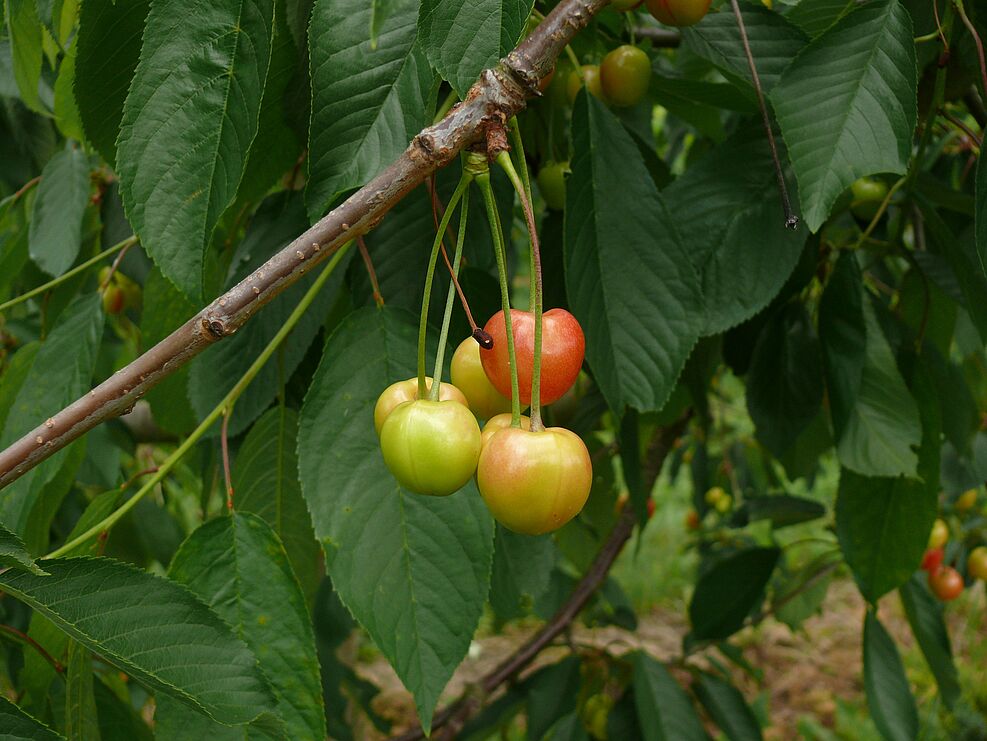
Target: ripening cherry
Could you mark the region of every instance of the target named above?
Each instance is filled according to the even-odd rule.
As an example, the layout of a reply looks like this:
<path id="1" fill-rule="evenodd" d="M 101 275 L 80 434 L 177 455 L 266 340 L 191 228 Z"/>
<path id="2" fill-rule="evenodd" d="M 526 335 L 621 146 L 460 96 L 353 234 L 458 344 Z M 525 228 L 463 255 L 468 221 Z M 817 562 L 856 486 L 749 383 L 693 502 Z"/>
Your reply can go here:
<path id="1" fill-rule="evenodd" d="M 378 398 L 374 411 L 374 422 L 376 431 L 379 437 L 384 423 L 393 410 L 402 403 L 416 400 L 418 396 L 418 381 L 416 377 L 407 380 L 394 383 L 387 387 Z M 440 389 L 440 401 L 457 401 L 463 405 L 468 406 L 467 398 L 461 391 L 452 384 L 442 383 Z M 432 377 L 426 377 L 426 388 L 431 389 Z"/>
<path id="2" fill-rule="evenodd" d="M 387 416 L 380 433 L 381 450 L 387 467 L 402 486 L 416 493 L 437 496 L 450 495 L 464 486 L 474 474 L 481 449 L 480 430 L 475 418 L 465 405 L 457 401 L 414 400 L 401 403 Z"/>
<path id="3" fill-rule="evenodd" d="M 610 8 L 619 12 L 628 12 L 637 8 L 642 4 L 643 0 L 611 0 Z"/>
<path id="4" fill-rule="evenodd" d="M 606 54 L 600 66 L 600 80 L 603 93 L 607 100 L 617 106 L 626 107 L 635 105 L 642 100 L 647 92 L 651 74 L 651 63 L 649 57 L 643 50 L 631 45 L 623 45 Z"/>
<path id="5" fill-rule="evenodd" d="M 944 551 L 942 547 L 927 549 L 923 557 L 921 565 L 921 569 L 931 574 L 936 572 L 942 565 L 944 557 Z"/>
<path id="6" fill-rule="evenodd" d="M 944 566 L 939 568 L 936 572 L 930 573 L 928 577 L 928 583 L 931 590 L 940 601 L 950 601 L 957 598 L 962 592 L 964 588 L 964 582 L 962 577 L 957 570 L 949 566 Z"/>
<path id="7" fill-rule="evenodd" d="M 856 180 L 851 186 L 852 201 L 851 210 L 857 218 L 867 221 L 872 220 L 877 213 L 880 205 L 887 195 L 888 187 L 883 181 L 873 178 L 866 177 Z"/>
<path id="8" fill-rule="evenodd" d="M 556 308 L 545 312 L 543 316 L 540 398 L 541 404 L 546 405 L 558 400 L 574 383 L 582 366 L 585 350 L 585 338 L 579 323 L 573 315 L 565 310 Z M 503 395 L 509 397 L 511 393 L 510 369 L 508 363 L 508 347 L 504 313 L 500 310 L 489 319 L 484 328 L 494 340 L 494 347 L 489 350 L 481 350 L 480 355 L 484 370 L 494 387 Z M 523 406 L 531 403 L 531 387 L 534 353 L 534 314 L 512 308 L 511 317 L 518 367 L 519 397 Z"/>
<path id="9" fill-rule="evenodd" d="M 569 162 L 547 162 L 540 170 L 536 179 L 539 190 L 549 209 L 563 210 L 565 206 L 566 194 L 566 186 L 565 181 L 566 175 L 569 171 Z"/>
<path id="10" fill-rule="evenodd" d="M 931 549 L 942 548 L 947 542 L 949 538 L 949 528 L 945 521 L 941 519 L 936 519 L 929 537 L 927 548 Z"/>
<path id="11" fill-rule="evenodd" d="M 126 302 L 126 296 L 122 288 L 112 281 L 103 291 L 102 300 L 104 311 L 108 314 L 114 315 L 119 314 L 124 310 Z"/>
<path id="12" fill-rule="evenodd" d="M 482 444 L 486 444 L 490 437 L 499 430 L 511 427 L 512 418 L 512 414 L 508 412 L 496 415 L 487 420 L 482 430 L 481 437 Z M 520 419 L 520 429 L 528 431 L 530 428 L 530 417 L 521 414 Z"/>
<path id="13" fill-rule="evenodd" d="M 699 22 L 707 14 L 712 0 L 645 0 L 649 12 L 661 23 L 675 27 L 684 27 L 693 25 Z"/>
<path id="14" fill-rule="evenodd" d="M 567 83 L 567 93 L 570 104 L 574 103 L 579 90 L 585 85 L 589 93 L 598 99 L 605 100 L 601 84 L 600 75 L 600 68 L 596 65 L 582 65 L 581 71 L 573 70 L 570 72 Z"/>
<path id="15" fill-rule="evenodd" d="M 970 577 L 987 582 L 987 546 L 978 546 L 972 550 L 968 558 L 967 569 Z"/>
<path id="16" fill-rule="evenodd" d="M 515 532 L 532 535 L 544 534 L 562 527 L 582 509 L 589 495 L 593 477 L 591 459 L 583 441 L 572 432 L 563 428 L 550 428 L 537 432 L 508 427 L 496 431 L 483 446 L 476 473 L 479 490 L 492 514 L 501 524 Z"/>
<path id="17" fill-rule="evenodd" d="M 976 489 L 968 489 L 956 500 L 954 506 L 957 512 L 965 512 L 973 508 L 976 503 L 978 493 Z"/>
<path id="18" fill-rule="evenodd" d="M 451 362 L 450 375 L 453 385 L 463 393 L 470 409 L 478 418 L 487 419 L 511 410 L 511 401 L 497 390 L 490 381 L 484 371 L 480 355 L 480 346 L 472 337 L 468 337 L 457 347 Z"/>

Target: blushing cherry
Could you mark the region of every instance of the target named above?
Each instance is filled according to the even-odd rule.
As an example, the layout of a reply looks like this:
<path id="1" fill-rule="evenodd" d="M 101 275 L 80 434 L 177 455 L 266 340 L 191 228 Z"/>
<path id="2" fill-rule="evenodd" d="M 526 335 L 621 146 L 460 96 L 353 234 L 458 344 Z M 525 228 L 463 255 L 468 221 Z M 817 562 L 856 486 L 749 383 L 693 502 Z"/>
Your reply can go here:
<path id="1" fill-rule="evenodd" d="M 711 4 L 711 0 L 645 0 L 648 10 L 657 20 L 666 25 L 676 27 L 684 27 L 693 25 L 699 22 L 707 13 Z"/>
<path id="2" fill-rule="evenodd" d="M 407 380 L 394 383 L 387 387 L 378 398 L 374 411 L 374 422 L 376 431 L 379 437 L 384 423 L 393 410 L 402 403 L 416 400 L 418 396 L 418 381 L 416 377 Z M 467 398 L 460 390 L 450 383 L 442 383 L 440 389 L 440 401 L 457 401 L 463 405 L 468 406 Z M 426 388 L 431 389 L 432 377 L 426 377 Z"/>
<path id="3" fill-rule="evenodd" d="M 949 566 L 944 566 L 939 568 L 936 572 L 930 573 L 928 577 L 928 583 L 931 590 L 940 601 L 950 601 L 957 598 L 962 592 L 964 588 L 964 582 L 962 576 L 953 568 Z"/>

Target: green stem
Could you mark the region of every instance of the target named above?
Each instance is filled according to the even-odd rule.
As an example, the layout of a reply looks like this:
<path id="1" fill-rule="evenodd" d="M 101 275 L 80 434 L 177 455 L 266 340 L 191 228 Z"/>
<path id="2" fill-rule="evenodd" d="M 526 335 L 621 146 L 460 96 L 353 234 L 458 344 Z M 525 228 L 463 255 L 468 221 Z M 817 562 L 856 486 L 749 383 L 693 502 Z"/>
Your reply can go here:
<path id="1" fill-rule="evenodd" d="M 512 148 L 517 156 L 523 185 L 529 204 L 532 200 L 532 191 L 526 163 L 523 141 L 516 117 L 512 117 L 509 127 Z M 529 311 L 534 311 L 533 302 L 534 295 L 531 286 L 535 274 L 534 253 L 530 248 L 530 239 L 529 242 L 529 285 Z"/>
<path id="2" fill-rule="evenodd" d="M 126 502 L 100 522 L 64 545 L 48 554 L 45 558 L 55 558 L 63 555 L 92 538 L 109 529 L 125 515 L 165 477 L 179 461 L 201 438 L 214 422 L 226 412 L 246 389 L 302 317 L 352 244 L 352 240 L 340 247 L 295 308 L 283 325 L 261 353 L 220 403 L 216 405 L 204 420 L 160 466 L 155 474 Z"/>
<path id="3" fill-rule="evenodd" d="M 428 389 L 426 383 L 426 338 L 428 314 L 432 284 L 435 268 L 443 237 L 456 206 L 470 182 L 472 175 L 465 170 L 444 213 L 436 234 L 429 260 L 427 271 L 421 310 L 418 344 L 418 399 L 428 399 Z"/>
<path id="4" fill-rule="evenodd" d="M 497 158 L 497 162 L 507 174 L 519 196 L 525 217 L 530 239 L 531 269 L 531 285 L 534 320 L 534 350 L 532 374 L 531 402 L 529 413 L 532 431 L 542 431 L 544 427 L 541 416 L 540 401 L 540 377 L 541 371 L 543 299 L 542 294 L 542 270 L 536 225 L 530 199 L 521 178 L 518 174 L 508 153 L 502 151 Z"/>
<path id="5" fill-rule="evenodd" d="M 139 238 L 132 236 L 110 247 L 60 276 L 42 285 L 35 288 L 0 305 L 0 312 L 17 305 L 37 295 L 45 292 L 57 286 L 91 267 L 111 255 L 137 242 Z"/>
<path id="6" fill-rule="evenodd" d="M 433 373 L 433 382 L 429 398 L 433 401 L 438 401 L 440 397 L 440 388 L 444 358 L 453 308 L 455 303 L 456 291 L 456 283 L 460 268 L 467 226 L 469 202 L 469 191 L 467 188 L 463 194 L 461 203 L 459 228 L 446 304 Z"/>
<path id="7" fill-rule="evenodd" d="M 511 380 L 512 422 L 512 427 L 520 428 L 520 403 L 515 346 L 511 316 L 510 299 L 503 234 L 496 203 L 490 183 L 489 171 L 476 176 L 476 181 L 481 190 L 491 231 L 497 263 L 501 292 L 502 306 L 505 319 L 505 326 L 508 349 L 508 362 Z"/>

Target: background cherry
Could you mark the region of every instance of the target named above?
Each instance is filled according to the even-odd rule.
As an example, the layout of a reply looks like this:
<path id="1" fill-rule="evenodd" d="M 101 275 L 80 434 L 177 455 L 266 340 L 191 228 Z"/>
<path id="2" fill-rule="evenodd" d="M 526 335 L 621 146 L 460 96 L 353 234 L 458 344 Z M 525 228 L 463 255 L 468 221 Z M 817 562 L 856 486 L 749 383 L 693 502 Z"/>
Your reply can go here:
<path id="1" fill-rule="evenodd" d="M 968 558 L 967 569 L 970 576 L 983 581 L 987 581 L 987 546 L 978 546 L 972 550 Z"/>
<path id="2" fill-rule="evenodd" d="M 374 421 L 376 432 L 380 435 L 383 424 L 394 409 L 402 403 L 416 400 L 418 396 L 418 381 L 416 377 L 407 380 L 394 383 L 387 387 L 379 396 L 374 409 Z M 440 401 L 456 401 L 464 406 L 468 406 L 467 398 L 461 391 L 452 384 L 442 383 L 440 389 Z M 431 389 L 432 377 L 426 377 L 426 388 Z"/>
<path id="3" fill-rule="evenodd" d="M 712 0 L 645 0 L 648 10 L 657 20 L 666 25 L 677 27 L 684 27 L 693 25 L 699 22 L 707 13 Z"/>
<path id="4" fill-rule="evenodd" d="M 928 579 L 929 587 L 938 599 L 942 601 L 949 601 L 957 598 L 962 592 L 964 588 L 964 583 L 961 575 L 953 568 L 949 566 L 943 566 L 933 573 L 930 573 Z"/>
<path id="5" fill-rule="evenodd" d="M 876 215 L 881 203 L 887 195 L 888 187 L 882 180 L 866 177 L 856 180 L 851 186 L 851 192 L 852 196 L 851 209 L 854 215 L 863 220 L 870 221 Z"/>
<path id="6" fill-rule="evenodd" d="M 642 100 L 647 92 L 651 74 L 651 63 L 649 57 L 643 50 L 631 45 L 621 45 L 607 54 L 600 66 L 600 80 L 603 93 L 607 100 L 617 106 L 627 107 L 635 105 Z"/>
<path id="7" fill-rule="evenodd" d="M 944 557 L 944 549 L 940 547 L 926 550 L 921 565 L 921 569 L 931 574 L 935 573 L 942 565 Z"/>
<path id="8" fill-rule="evenodd" d="M 941 548 L 947 543 L 949 537 L 949 528 L 945 521 L 941 519 L 936 519 L 930 534 L 927 546 L 928 549 Z"/>
<path id="9" fill-rule="evenodd" d="M 547 405 L 560 398 L 574 383 L 582 366 L 585 350 L 585 339 L 579 323 L 571 313 L 562 309 L 553 309 L 544 313 L 540 402 Z M 494 347 L 490 350 L 481 350 L 480 356 L 487 376 L 500 393 L 508 397 L 511 393 L 510 374 L 508 363 L 507 338 L 503 310 L 493 315 L 484 328 L 494 339 Z M 516 350 L 520 401 L 525 405 L 530 404 L 534 348 L 534 315 L 529 312 L 511 309 L 511 318 Z"/>
<path id="10" fill-rule="evenodd" d="M 480 356 L 480 347 L 472 337 L 467 337 L 457 348 L 452 358 L 450 376 L 455 388 L 459 389 L 467 399 L 469 409 L 479 418 L 488 419 L 511 410 L 511 401 L 497 390 L 489 380 L 483 368 Z"/>
<path id="11" fill-rule="evenodd" d="M 589 93 L 600 100 L 604 100 L 604 96 L 600 78 L 600 68 L 596 65 L 583 65 L 580 71 L 574 70 L 570 72 L 567 84 L 567 93 L 570 104 L 574 103 L 577 95 L 584 83 Z"/>
<path id="12" fill-rule="evenodd" d="M 627 12 L 635 9 L 643 3 L 643 0 L 611 0 L 610 8 L 619 12 Z"/>
<path id="13" fill-rule="evenodd" d="M 569 162 L 548 162 L 542 167 L 537 176 L 537 182 L 539 190 L 548 207 L 554 210 L 563 210 L 565 206 L 565 177 L 569 170 Z"/>

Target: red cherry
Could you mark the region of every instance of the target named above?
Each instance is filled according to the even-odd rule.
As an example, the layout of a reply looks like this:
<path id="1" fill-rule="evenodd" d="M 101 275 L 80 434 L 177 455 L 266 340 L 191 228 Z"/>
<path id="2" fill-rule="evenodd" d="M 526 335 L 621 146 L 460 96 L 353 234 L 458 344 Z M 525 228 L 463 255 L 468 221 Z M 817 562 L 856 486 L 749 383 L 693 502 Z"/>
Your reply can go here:
<path id="1" fill-rule="evenodd" d="M 542 354 L 540 400 L 543 405 L 557 401 L 573 385 L 581 368 L 585 351 L 585 338 L 579 323 L 571 313 L 562 309 L 552 309 L 543 314 Z M 481 350 L 480 355 L 486 375 L 497 390 L 510 399 L 511 389 L 506 330 L 503 311 L 499 311 L 486 323 L 485 330 L 495 339 L 492 350 Z M 512 309 L 511 316 L 518 366 L 519 395 L 522 404 L 530 405 L 534 347 L 534 318 L 533 313 Z"/>
<path id="2" fill-rule="evenodd" d="M 921 569 L 931 574 L 935 573 L 941 567 L 944 556 L 944 550 L 941 548 L 929 548 L 925 553 L 921 565 Z"/>
<path id="3" fill-rule="evenodd" d="M 957 598 L 962 592 L 964 588 L 964 582 L 961 575 L 953 567 L 945 566 L 940 568 L 935 572 L 929 574 L 928 579 L 929 586 L 931 590 L 940 601 L 949 601 Z"/>
<path id="4" fill-rule="evenodd" d="M 646 4 L 649 11 L 657 20 L 666 25 L 677 27 L 691 26 L 699 22 L 707 13 L 711 4 L 711 0 L 646 0 Z"/>

